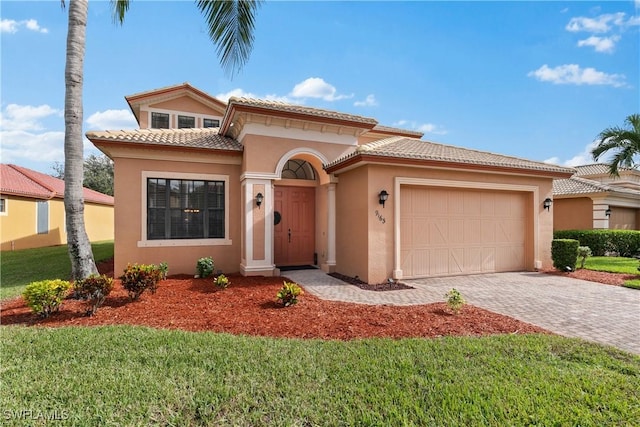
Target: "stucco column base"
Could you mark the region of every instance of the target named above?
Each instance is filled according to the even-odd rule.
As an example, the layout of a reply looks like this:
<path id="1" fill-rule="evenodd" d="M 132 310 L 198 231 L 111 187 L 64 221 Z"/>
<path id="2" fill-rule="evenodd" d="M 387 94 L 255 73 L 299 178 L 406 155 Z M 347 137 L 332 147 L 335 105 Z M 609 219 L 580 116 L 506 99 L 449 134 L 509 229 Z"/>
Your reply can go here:
<path id="1" fill-rule="evenodd" d="M 323 263 L 325 264 L 321 264 L 321 270 L 326 273 L 334 273 L 336 270 L 336 264 L 334 263 Z"/>
<path id="2" fill-rule="evenodd" d="M 396 280 L 399 280 L 403 278 L 403 271 L 401 270 L 393 270 L 392 278 Z"/>
<path id="3" fill-rule="evenodd" d="M 246 276 L 264 276 L 269 277 L 276 276 L 276 269 L 279 272 L 274 265 L 270 266 L 247 266 L 244 264 L 240 264 L 240 271 L 241 275 Z"/>

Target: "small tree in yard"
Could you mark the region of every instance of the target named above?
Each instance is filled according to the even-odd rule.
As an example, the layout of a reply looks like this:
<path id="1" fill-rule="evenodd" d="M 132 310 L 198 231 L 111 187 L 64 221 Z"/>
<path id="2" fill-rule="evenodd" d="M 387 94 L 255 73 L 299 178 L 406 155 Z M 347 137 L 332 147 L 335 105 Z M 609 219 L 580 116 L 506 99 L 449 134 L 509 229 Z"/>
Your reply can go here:
<path id="1" fill-rule="evenodd" d="M 592 252 L 590 248 L 587 246 L 579 246 L 578 249 L 578 258 L 579 258 L 581 262 L 580 269 L 584 269 L 585 262 L 588 257 L 592 256 Z"/>

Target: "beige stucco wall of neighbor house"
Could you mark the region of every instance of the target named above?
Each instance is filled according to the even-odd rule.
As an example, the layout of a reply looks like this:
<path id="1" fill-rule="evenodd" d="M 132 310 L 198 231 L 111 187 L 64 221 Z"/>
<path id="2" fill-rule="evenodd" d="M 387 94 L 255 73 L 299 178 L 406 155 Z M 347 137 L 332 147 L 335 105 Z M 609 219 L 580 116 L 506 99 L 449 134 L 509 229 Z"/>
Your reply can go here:
<path id="1" fill-rule="evenodd" d="M 61 199 L 52 199 L 47 201 L 49 208 L 49 229 L 47 233 L 37 234 L 37 214 L 36 199 L 6 195 L 2 195 L 6 200 L 6 214 L 0 215 L 0 224 L 1 246 L 2 251 L 34 248 L 58 245 L 66 243 L 66 238 L 64 220 L 64 205 Z"/>
<path id="2" fill-rule="evenodd" d="M 92 242 L 108 240 L 114 240 L 114 210 L 113 206 L 85 202 L 85 211 L 84 215 L 85 219 L 85 227 L 90 241 Z"/>
<path id="3" fill-rule="evenodd" d="M 240 169 L 238 156 L 229 156 L 209 155 L 205 153 L 164 153 L 156 151 L 154 155 L 165 155 L 167 160 L 144 160 L 145 153 L 132 151 L 129 155 L 143 158 L 127 158 L 115 156 L 115 181 L 114 190 L 117 195 L 117 204 L 115 214 L 115 252 L 114 267 L 117 274 L 122 271 L 128 263 L 158 263 L 168 261 L 170 274 L 194 274 L 197 259 L 211 255 L 215 264 L 215 268 L 228 273 L 238 272 L 240 263 L 240 228 L 241 224 L 240 201 Z M 142 247 L 139 243 L 142 239 L 142 210 L 146 208 L 146 200 L 142 200 L 143 182 L 143 171 L 166 173 L 203 174 L 224 175 L 228 176 L 228 224 L 230 244 L 191 246 L 186 241 L 174 240 L 171 246 L 159 247 Z"/>
<path id="4" fill-rule="evenodd" d="M 640 209 L 629 208 L 614 206 L 612 206 L 612 210 L 609 222 L 609 229 L 634 230 L 639 230 L 637 219 Z"/>
<path id="5" fill-rule="evenodd" d="M 593 228 L 593 200 L 587 197 L 577 197 L 579 198 L 555 199 L 552 205 L 553 217 L 554 222 L 553 226 L 554 230 L 562 230 L 579 229 L 584 230 Z"/>
<path id="6" fill-rule="evenodd" d="M 338 194 L 338 243 L 336 271 L 351 276 L 357 275 L 362 279 L 370 283 L 379 283 L 393 276 L 394 264 L 394 244 L 395 222 L 394 205 L 398 196 L 395 186 L 396 177 L 451 181 L 475 182 L 484 185 L 494 185 L 498 188 L 511 185 L 537 189 L 537 197 L 533 191 L 528 191 L 528 209 L 531 213 L 526 239 L 529 248 L 526 254 L 526 270 L 551 267 L 550 249 L 553 231 L 553 215 L 542 208 L 542 200 L 552 196 L 552 180 L 548 178 L 541 178 L 529 176 L 513 176 L 495 173 L 484 173 L 449 170 L 425 169 L 397 166 L 366 165 L 339 175 Z M 384 208 L 379 204 L 378 195 L 384 188 L 390 195 Z M 534 225 L 537 220 L 537 236 L 534 232 Z M 537 243 L 537 255 L 533 252 Z M 536 260 L 542 264 L 536 265 Z"/>

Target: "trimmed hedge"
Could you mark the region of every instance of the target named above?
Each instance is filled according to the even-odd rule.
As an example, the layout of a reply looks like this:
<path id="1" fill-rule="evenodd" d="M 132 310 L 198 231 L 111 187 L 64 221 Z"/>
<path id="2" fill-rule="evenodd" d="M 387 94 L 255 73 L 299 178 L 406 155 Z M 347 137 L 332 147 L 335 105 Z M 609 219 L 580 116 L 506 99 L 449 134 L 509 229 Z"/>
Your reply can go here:
<path id="1" fill-rule="evenodd" d="M 575 271 L 578 254 L 578 248 L 580 244 L 579 240 L 569 239 L 554 239 L 552 242 L 552 258 L 554 267 L 559 270 L 564 271 L 569 267 L 571 271 Z"/>
<path id="2" fill-rule="evenodd" d="M 554 239 L 574 239 L 579 241 L 581 246 L 588 246 L 591 250 L 594 256 L 603 256 L 609 252 L 614 252 L 624 257 L 631 257 L 640 253 L 640 231 L 634 230 L 560 230 L 554 232 Z"/>

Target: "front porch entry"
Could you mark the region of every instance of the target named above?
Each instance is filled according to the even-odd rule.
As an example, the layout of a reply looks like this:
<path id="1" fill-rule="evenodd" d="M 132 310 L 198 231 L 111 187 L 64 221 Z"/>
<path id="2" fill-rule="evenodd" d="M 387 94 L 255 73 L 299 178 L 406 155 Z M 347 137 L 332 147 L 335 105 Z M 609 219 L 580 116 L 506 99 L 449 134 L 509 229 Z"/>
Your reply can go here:
<path id="1" fill-rule="evenodd" d="M 315 246 L 315 187 L 274 186 L 274 262 L 276 266 L 313 265 L 318 261 L 314 258 Z"/>

